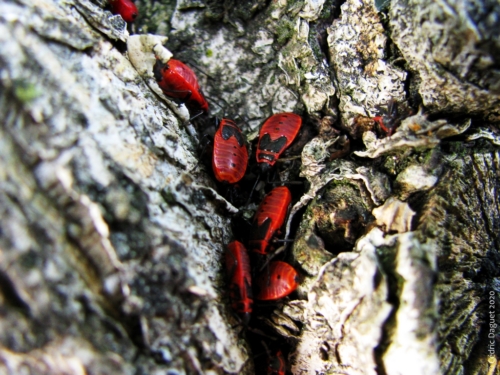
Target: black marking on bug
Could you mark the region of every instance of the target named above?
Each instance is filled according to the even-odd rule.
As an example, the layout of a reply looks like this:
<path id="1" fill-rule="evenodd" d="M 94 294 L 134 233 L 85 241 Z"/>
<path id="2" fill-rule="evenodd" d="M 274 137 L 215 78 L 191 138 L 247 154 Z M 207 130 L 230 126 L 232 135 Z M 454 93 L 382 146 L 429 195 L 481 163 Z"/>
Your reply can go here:
<path id="1" fill-rule="evenodd" d="M 257 225 L 254 230 L 254 240 L 264 240 L 271 224 L 272 220 L 271 218 L 266 218 L 261 225 Z"/>
<path id="2" fill-rule="evenodd" d="M 285 147 L 287 142 L 287 138 L 284 136 L 282 136 L 273 141 L 268 133 L 267 133 L 262 136 L 262 137 L 259 143 L 259 149 L 276 153 L 280 153 L 284 148 Z"/>
<path id="3" fill-rule="evenodd" d="M 237 310 L 241 309 L 241 302 L 237 302 L 237 301 L 241 301 L 243 298 L 241 291 L 238 285 L 236 284 L 232 284 L 230 287 L 229 294 L 232 301 L 235 301 L 235 309 Z"/>
<path id="4" fill-rule="evenodd" d="M 247 295 L 247 296 L 249 299 L 253 299 L 253 295 L 252 286 L 249 284 L 247 279 L 245 277 L 244 284 L 245 282 L 245 287 Z"/>
<path id="5" fill-rule="evenodd" d="M 238 128 L 234 125 L 224 125 L 222 128 L 221 135 L 224 140 L 228 140 L 231 136 L 235 137 L 240 147 L 244 145 L 244 140 L 243 136 Z"/>
<path id="6" fill-rule="evenodd" d="M 153 68 L 153 70 L 154 76 L 157 82 L 161 82 L 163 78 L 163 70 L 165 66 L 168 70 L 168 65 L 164 64 L 161 63 L 160 60 L 157 59 Z"/>
<path id="7" fill-rule="evenodd" d="M 270 162 L 274 162 L 275 158 L 276 159 L 274 155 L 272 154 L 261 153 L 263 152 L 259 153 L 259 157 L 260 159 L 264 159 L 270 161 Z"/>
<path id="8" fill-rule="evenodd" d="M 245 303 L 242 301 L 241 301 L 237 303 L 236 308 L 237 311 L 244 311 L 245 307 Z M 240 301 L 242 298 L 241 294 L 238 298 Z"/>

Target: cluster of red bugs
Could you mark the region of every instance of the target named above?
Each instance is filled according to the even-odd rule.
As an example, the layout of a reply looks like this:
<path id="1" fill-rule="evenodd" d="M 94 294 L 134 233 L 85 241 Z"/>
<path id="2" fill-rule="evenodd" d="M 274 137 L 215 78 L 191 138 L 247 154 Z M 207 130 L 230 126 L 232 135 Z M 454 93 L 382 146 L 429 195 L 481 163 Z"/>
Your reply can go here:
<path id="1" fill-rule="evenodd" d="M 279 186 L 271 190 L 264 198 L 254 215 L 252 234 L 247 246 L 254 256 L 250 257 L 244 244 L 236 240 L 228 244 L 225 255 L 225 262 L 228 275 L 229 293 L 232 307 L 246 327 L 249 323 L 253 307 L 253 300 L 268 301 L 278 300 L 292 293 L 298 286 L 298 274 L 292 266 L 282 261 L 269 261 L 268 257 L 272 247 L 272 240 L 284 223 L 292 198 L 290 190 L 285 186 Z M 245 175 L 249 159 L 249 155 L 245 138 L 240 129 L 232 119 L 223 118 L 220 122 L 213 141 L 212 166 L 215 178 L 222 183 L 232 185 L 238 183 Z M 191 114 L 208 113 L 208 104 L 201 91 L 193 71 L 179 61 L 171 59 L 166 64 L 162 64 L 157 60 L 154 69 L 156 79 L 165 95 L 180 99 L 185 103 Z M 293 113 L 279 113 L 267 119 L 261 129 L 256 154 L 256 160 L 262 172 L 268 171 L 276 162 L 281 154 L 293 141 L 300 129 L 302 122 L 301 117 Z M 285 364 L 282 354 L 280 362 L 271 361 L 267 369 L 268 374 L 285 374 Z M 252 284 L 252 279 L 258 281 Z"/>
<path id="2" fill-rule="evenodd" d="M 280 229 L 284 223 L 292 198 L 290 190 L 285 186 L 279 186 L 272 189 L 264 198 L 260 204 L 254 216 L 248 247 L 252 255 L 250 260 L 246 247 L 239 241 L 233 241 L 227 246 L 226 265 L 229 276 L 230 294 L 233 308 L 242 318 L 243 322 L 247 323 L 251 314 L 254 294 L 256 300 L 266 301 L 280 299 L 292 293 L 298 287 L 298 275 L 293 267 L 283 261 L 274 261 L 268 262 L 274 236 Z M 220 124 L 215 136 L 212 162 L 214 173 L 218 181 L 233 184 L 241 180 L 247 167 L 248 155 L 244 138 L 240 130 L 233 121 L 224 118 Z M 298 115 L 291 113 L 281 113 L 272 116 L 266 120 L 261 129 L 256 154 L 256 158 L 261 170 L 266 171 L 274 165 L 283 151 L 290 145 L 301 127 L 302 120 Z M 257 281 L 252 289 L 252 276 L 257 277 Z M 255 267 L 250 267 L 251 259 Z"/>
<path id="3" fill-rule="evenodd" d="M 290 190 L 282 185 L 271 190 L 264 198 L 254 215 L 252 234 L 248 242 L 252 257 L 250 257 L 243 243 L 236 240 L 227 245 L 225 260 L 228 275 L 229 293 L 232 308 L 239 316 L 244 326 L 248 326 L 253 308 L 254 299 L 262 301 L 274 301 L 289 295 L 299 286 L 298 272 L 288 263 L 281 261 L 271 261 L 270 254 L 273 247 L 273 239 L 284 223 L 292 198 Z M 246 138 L 233 120 L 224 117 L 220 122 L 213 141 L 212 168 L 216 179 L 221 183 L 231 185 L 238 183 L 245 175 L 249 159 Z M 193 118 L 209 112 L 209 105 L 202 92 L 195 74 L 191 69 L 179 60 L 171 59 L 166 63 L 162 63 L 157 59 L 153 69 L 154 76 L 163 93 L 167 96 L 186 106 Z M 280 113 L 272 116 L 266 120 L 261 128 L 256 153 L 256 160 L 262 173 L 269 171 L 275 164 L 285 149 L 293 142 L 302 125 L 302 117 L 293 113 Z M 110 0 L 110 7 L 113 14 L 120 14 L 126 22 L 133 22 L 138 14 L 137 6 L 130 0 Z M 286 364 L 282 353 L 279 349 L 272 355 L 268 352 L 267 374 L 285 375 Z"/>
<path id="4" fill-rule="evenodd" d="M 280 299 L 292 293 L 298 287 L 298 274 L 292 266 L 282 261 L 269 261 L 273 238 L 283 225 L 292 199 L 290 190 L 285 186 L 279 186 L 272 189 L 264 198 L 260 204 L 254 216 L 251 235 L 248 242 L 248 247 L 252 255 L 253 269 L 250 265 L 250 258 L 244 245 L 238 241 L 231 242 L 228 246 L 226 258 L 226 266 L 228 271 L 233 309 L 242 317 L 243 322 L 247 323 L 252 311 L 253 295 L 256 300 L 269 301 Z M 243 151 L 246 147 L 240 131 L 232 121 L 224 119 L 221 123 L 215 137 L 213 157 L 214 174 L 219 181 L 225 181 L 231 183 L 236 183 L 242 178 L 247 165 L 247 151 Z M 300 129 L 302 122 L 301 117 L 293 113 L 280 113 L 272 116 L 266 120 L 260 130 L 259 139 L 256 152 L 256 161 L 262 171 L 267 171 L 275 164 L 281 154 L 293 141 Z M 254 284 L 255 294 L 252 288 L 252 275 L 258 281 Z"/>
<path id="5" fill-rule="evenodd" d="M 287 296 L 299 286 L 299 276 L 296 270 L 289 264 L 283 261 L 276 260 L 270 261 L 270 256 L 273 246 L 273 239 L 283 225 L 292 199 L 290 190 L 285 186 L 279 186 L 274 188 L 265 196 L 254 215 L 251 234 L 248 243 L 251 257 L 242 242 L 235 240 L 228 244 L 225 257 L 229 287 L 229 293 L 232 308 L 239 315 L 243 325 L 248 326 L 253 308 L 254 299 L 258 301 L 274 301 Z M 261 129 L 256 155 L 262 169 L 266 170 L 274 164 L 282 151 L 291 143 L 282 132 L 277 137 L 276 134 L 288 125 L 292 125 L 296 134 L 300 126 L 301 120 L 295 123 L 286 121 L 290 119 L 294 120 L 301 117 L 292 113 L 282 113 L 270 117 Z M 285 375 L 286 365 L 282 351 L 278 349 L 272 356 L 268 351 L 267 374 Z M 215 175 L 218 177 L 217 166 L 222 164 L 229 165 L 233 159 L 240 156 L 236 153 L 231 153 L 231 143 L 237 145 L 237 140 L 223 144 L 228 145 L 225 163 L 216 163 L 216 158 L 223 158 L 219 155 L 225 152 L 217 152 L 217 145 L 214 141 L 213 165 Z M 236 180 L 233 175 L 242 171 L 235 167 L 227 169 L 233 177 L 231 180 Z M 270 123 L 274 123 L 272 132 L 266 132 L 266 126 Z M 218 129 L 216 136 L 224 132 L 222 125 Z"/>
<path id="6" fill-rule="evenodd" d="M 251 256 L 242 242 L 236 240 L 228 244 L 225 255 L 225 262 L 228 275 L 229 293 L 232 308 L 239 316 L 244 326 L 248 326 L 253 309 L 254 299 L 260 301 L 275 301 L 291 294 L 299 286 L 299 275 L 291 265 L 283 261 L 269 259 L 273 245 L 273 239 L 285 222 L 292 197 L 290 190 L 285 186 L 279 186 L 274 188 L 264 197 L 254 216 L 251 234 L 248 244 Z M 249 158 L 246 140 L 240 129 L 233 120 L 224 117 L 219 124 L 213 140 L 212 167 L 216 179 L 221 183 L 232 186 L 242 180 L 247 169 Z M 262 173 L 269 171 L 277 161 L 285 149 L 293 142 L 302 125 L 302 117 L 293 113 L 279 113 L 268 118 L 261 127 L 256 152 L 256 161 Z M 178 60 L 171 59 L 166 64 L 162 64 L 157 60 L 154 69 L 155 78 L 165 95 L 179 99 L 185 103 L 191 114 L 208 113 L 208 104 L 200 89 L 194 72 Z M 278 350 L 280 361 L 270 360 L 267 370 L 268 374 L 285 374 L 285 363 L 282 353 Z"/>
<path id="7" fill-rule="evenodd" d="M 292 198 L 290 190 L 285 186 L 279 186 L 271 190 L 264 198 L 254 215 L 252 234 L 248 244 L 252 257 L 250 257 L 244 244 L 236 240 L 228 244 L 225 255 L 226 268 L 228 273 L 229 293 L 232 308 L 239 316 L 244 326 L 248 326 L 253 308 L 254 299 L 261 301 L 275 301 L 292 293 L 299 285 L 299 275 L 291 265 L 282 261 L 270 261 L 269 255 L 273 246 L 273 239 L 284 223 Z M 234 121 L 224 117 L 219 123 L 213 142 L 212 167 L 216 180 L 226 185 L 233 185 L 242 180 L 247 169 L 249 158 L 246 139 Z M 193 117 L 203 114 L 208 114 L 208 104 L 199 86 L 195 73 L 183 63 L 171 58 L 167 63 L 163 64 L 157 59 L 153 70 L 155 78 L 165 95 L 176 99 L 185 104 Z M 269 172 L 285 149 L 293 142 L 302 125 L 302 117 L 293 113 L 280 113 L 272 116 L 266 120 L 261 128 L 256 153 L 256 160 L 262 173 Z M 279 361 L 270 362 L 267 372 L 271 374 L 285 374 L 285 366 L 282 354 Z M 258 280 L 252 284 L 252 279 Z"/>

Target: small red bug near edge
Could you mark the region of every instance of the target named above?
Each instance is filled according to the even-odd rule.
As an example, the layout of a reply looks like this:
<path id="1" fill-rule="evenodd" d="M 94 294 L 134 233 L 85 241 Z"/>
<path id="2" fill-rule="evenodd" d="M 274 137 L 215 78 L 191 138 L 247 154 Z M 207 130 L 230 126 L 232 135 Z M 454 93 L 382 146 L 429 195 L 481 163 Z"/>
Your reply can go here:
<path id="1" fill-rule="evenodd" d="M 157 59 L 153 69 L 154 76 L 163 92 L 167 96 L 179 99 L 186 105 L 192 116 L 204 113 L 208 113 L 209 108 L 208 103 L 203 95 L 194 72 L 186 65 L 180 61 L 175 59 L 170 59 L 167 63 L 163 64 Z"/>
<path id="2" fill-rule="evenodd" d="M 393 99 L 390 99 L 387 105 L 387 110 L 382 110 L 383 114 L 372 118 L 372 119 L 386 135 L 391 136 L 404 118 L 409 116 L 414 113 L 412 110 L 404 106 L 401 114 L 399 108 L 401 104 Z"/>
<path id="3" fill-rule="evenodd" d="M 251 316 L 253 300 L 251 282 L 251 278 L 250 261 L 246 249 L 243 244 L 238 241 L 234 241 L 227 245 L 227 249 L 225 255 L 226 266 L 229 277 L 229 290 L 232 303 L 232 307 L 240 316 L 244 324 L 247 325 Z"/>
<path id="4" fill-rule="evenodd" d="M 212 163 L 214 173 L 217 180 L 221 182 L 226 182 L 230 184 L 234 184 L 242 179 L 246 170 L 248 162 L 248 151 L 245 143 L 245 139 L 238 126 L 231 119 L 222 119 L 215 135 L 214 140 Z"/>
<path id="5" fill-rule="evenodd" d="M 138 14 L 138 10 L 135 4 L 130 0 L 110 0 L 110 6 L 112 14 L 119 14 L 125 21 L 129 23 L 134 22 Z"/>
<path id="6" fill-rule="evenodd" d="M 254 228 L 253 233 L 253 237 L 250 241 L 249 244 L 253 252 L 264 255 L 267 254 L 267 248 L 271 240 L 275 233 L 284 223 L 289 206 L 291 202 L 291 194 L 289 189 L 285 186 L 275 187 L 270 193 L 268 193 L 264 198 L 257 210 L 255 215 L 253 224 Z"/>
<path id="7" fill-rule="evenodd" d="M 285 375 L 286 371 L 286 362 L 282 353 L 279 349 L 273 357 L 272 358 L 269 354 L 267 370 L 267 375 Z"/>
<path id="8" fill-rule="evenodd" d="M 279 113 L 268 118 L 264 123 L 259 133 L 259 140 L 256 153 L 256 158 L 262 170 L 264 171 L 274 165 L 283 151 L 293 142 L 301 127 L 302 123 L 302 119 L 299 115 L 292 113 Z"/>
<path id="9" fill-rule="evenodd" d="M 287 263 L 280 261 L 274 261 L 269 264 L 269 271 L 264 270 L 258 278 L 256 282 L 257 290 L 256 299 L 265 301 L 276 300 L 285 297 L 294 291 L 298 286 L 298 274 L 294 268 Z"/>

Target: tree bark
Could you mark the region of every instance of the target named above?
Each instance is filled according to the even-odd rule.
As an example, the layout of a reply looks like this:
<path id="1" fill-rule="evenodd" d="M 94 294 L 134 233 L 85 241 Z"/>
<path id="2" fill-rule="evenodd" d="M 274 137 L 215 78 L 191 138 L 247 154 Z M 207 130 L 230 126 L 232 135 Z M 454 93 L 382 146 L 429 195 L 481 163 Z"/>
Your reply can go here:
<path id="1" fill-rule="evenodd" d="M 211 174 L 199 160 L 199 133 L 188 123 L 185 110 L 162 95 L 150 73 L 156 53 L 170 54 L 157 44 L 165 44 L 175 57 L 195 67 L 214 116 L 229 116 L 245 126 L 248 140 L 255 138 L 259 124 L 273 113 L 292 111 L 303 115 L 306 136 L 300 147 L 301 167 L 286 161 L 278 170 L 282 178 L 301 176 L 307 181 L 303 196 L 296 197 L 283 233 L 295 241 L 284 254 L 303 277 L 297 293 L 279 303 L 271 314 L 253 317 L 269 329 L 265 334 L 282 338 L 290 373 L 299 374 L 496 374 L 499 349 L 498 334 L 500 243 L 500 162 L 498 124 L 500 120 L 498 2 L 372 1 L 322 1 L 176 2 L 136 1 L 141 14 L 132 26 L 108 12 L 106 2 L 35 0 L 0 1 L 0 106 L 3 119 L 0 131 L 0 373 L 73 374 L 252 374 L 264 367 L 250 347 L 229 305 L 222 264 L 224 247 L 233 237 L 231 222 L 237 209 L 219 195 Z M 398 124 L 386 135 L 377 128 L 374 115 Z M 389 113 L 395 101 L 400 112 Z M 253 206 L 239 208 L 252 213 Z"/>

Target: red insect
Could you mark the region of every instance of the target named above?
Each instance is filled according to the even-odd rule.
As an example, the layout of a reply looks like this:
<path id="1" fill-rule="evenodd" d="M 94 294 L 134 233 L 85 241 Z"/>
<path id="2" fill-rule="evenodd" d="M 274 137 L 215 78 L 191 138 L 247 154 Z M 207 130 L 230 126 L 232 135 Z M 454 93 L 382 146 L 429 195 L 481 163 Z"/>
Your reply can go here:
<path id="1" fill-rule="evenodd" d="M 258 278 L 256 282 L 257 289 L 258 291 L 255 298 L 259 300 L 276 300 L 285 297 L 294 291 L 298 286 L 299 276 L 295 269 L 287 263 L 280 261 L 274 261 L 269 264 L 269 270 L 264 270 L 262 274 Z"/>
<path id="2" fill-rule="evenodd" d="M 155 78 L 163 92 L 167 96 L 179 99 L 184 103 L 192 115 L 196 115 L 202 113 L 208 113 L 208 104 L 199 86 L 197 78 L 194 72 L 187 66 L 179 60 L 170 59 L 167 63 L 163 64 L 157 59 L 153 70 Z"/>
<path id="3" fill-rule="evenodd" d="M 289 189 L 284 186 L 274 188 L 270 193 L 266 195 L 258 208 L 254 217 L 253 228 L 253 237 L 249 243 L 252 251 L 263 255 L 267 254 L 267 248 L 276 231 L 280 229 L 285 220 L 288 208 L 291 202 L 291 194 Z"/>
<path id="4" fill-rule="evenodd" d="M 245 173 L 248 162 L 248 151 L 245 143 L 245 139 L 237 125 L 231 119 L 222 119 L 214 138 L 212 165 L 215 176 L 218 181 L 233 184 L 241 180 Z"/>
<path id="5" fill-rule="evenodd" d="M 373 121 L 378 124 L 378 125 L 383 132 L 390 136 L 401 123 L 403 116 L 399 112 L 398 107 L 398 102 L 392 99 L 387 103 L 387 109 L 386 113 L 381 116 L 377 116 L 372 118 Z"/>
<path id="6" fill-rule="evenodd" d="M 258 144 L 256 154 L 257 161 L 264 172 L 275 164 L 281 154 L 293 141 L 301 128 L 302 120 L 299 115 L 292 113 L 282 113 L 271 116 L 267 119 L 260 130 Z"/>
<path id="7" fill-rule="evenodd" d="M 241 317 L 244 324 L 247 325 L 250 319 L 250 315 L 252 311 L 253 298 L 252 294 L 250 262 L 247 252 L 243 244 L 238 241 L 232 241 L 227 247 L 225 258 L 227 271 L 229 276 L 230 296 L 232 303 L 232 307 Z"/>
<path id="8" fill-rule="evenodd" d="M 273 357 L 269 356 L 268 360 L 267 375 L 285 375 L 286 371 L 286 362 L 282 353 L 279 349 Z"/>
<path id="9" fill-rule="evenodd" d="M 125 21 L 130 23 L 135 21 L 135 20 L 138 15 L 138 10 L 135 4 L 130 0 L 110 0 L 110 6 L 112 14 L 119 14 Z"/>

